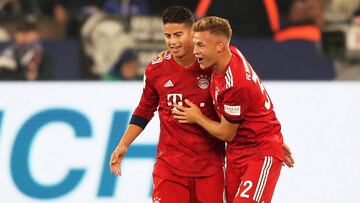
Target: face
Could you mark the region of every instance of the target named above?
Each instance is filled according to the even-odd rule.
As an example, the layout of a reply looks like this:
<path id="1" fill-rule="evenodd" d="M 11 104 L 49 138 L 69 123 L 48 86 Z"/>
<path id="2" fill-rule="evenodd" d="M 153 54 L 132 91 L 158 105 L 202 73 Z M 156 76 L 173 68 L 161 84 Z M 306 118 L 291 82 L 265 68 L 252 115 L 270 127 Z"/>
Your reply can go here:
<path id="1" fill-rule="evenodd" d="M 217 61 L 219 56 L 218 53 L 218 42 L 217 38 L 208 31 L 203 31 L 201 32 L 196 32 L 195 31 L 193 40 L 194 44 L 194 48 L 193 52 L 197 59 L 201 69 L 206 69 L 214 65 Z"/>
<path id="2" fill-rule="evenodd" d="M 137 75 L 137 65 L 138 65 L 136 60 L 131 60 L 129 61 L 124 63 L 120 69 L 120 73 L 123 77 L 124 78 L 128 80 L 135 79 Z"/>
<path id="3" fill-rule="evenodd" d="M 30 44 L 39 40 L 39 34 L 37 32 L 33 31 L 28 31 L 30 32 L 17 32 L 15 35 L 15 40 L 17 45 L 20 46 Z"/>
<path id="4" fill-rule="evenodd" d="M 185 24 L 172 23 L 168 23 L 163 26 L 165 39 L 167 47 L 170 51 L 173 56 L 177 58 L 181 58 L 188 54 L 192 54 L 193 47 L 191 26 L 190 27 Z"/>

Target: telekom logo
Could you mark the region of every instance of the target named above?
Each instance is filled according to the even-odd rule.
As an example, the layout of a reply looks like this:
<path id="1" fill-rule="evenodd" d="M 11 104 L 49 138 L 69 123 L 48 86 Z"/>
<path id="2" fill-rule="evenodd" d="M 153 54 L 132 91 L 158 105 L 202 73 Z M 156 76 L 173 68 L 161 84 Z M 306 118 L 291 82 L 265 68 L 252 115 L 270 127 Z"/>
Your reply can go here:
<path id="1" fill-rule="evenodd" d="M 183 105 L 182 98 L 182 94 L 178 94 L 174 93 L 176 94 L 167 94 L 167 105 L 169 106 L 173 106 L 175 104 L 182 106 Z"/>

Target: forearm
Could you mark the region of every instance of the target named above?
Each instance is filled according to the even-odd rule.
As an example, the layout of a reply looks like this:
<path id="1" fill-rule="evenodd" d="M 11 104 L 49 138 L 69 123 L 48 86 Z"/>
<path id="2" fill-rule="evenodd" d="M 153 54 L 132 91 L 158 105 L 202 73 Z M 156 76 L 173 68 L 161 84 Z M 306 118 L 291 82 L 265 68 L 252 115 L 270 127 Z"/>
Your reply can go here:
<path id="1" fill-rule="evenodd" d="M 224 141 L 231 141 L 233 137 L 234 136 L 231 136 L 227 129 L 226 129 L 224 125 L 220 122 L 215 121 L 208 118 L 204 115 L 202 114 L 201 116 L 200 114 L 196 120 L 196 123 L 202 127 L 212 135 L 217 138 Z"/>
<path id="2" fill-rule="evenodd" d="M 138 136 L 143 130 L 144 129 L 138 126 L 133 124 L 129 124 L 129 125 L 122 137 L 117 146 L 117 148 L 121 147 L 125 146 L 124 147 L 128 148 L 128 147 Z"/>
<path id="3" fill-rule="evenodd" d="M 180 123 L 196 123 L 202 127 L 212 135 L 217 138 L 224 141 L 230 142 L 236 135 L 239 124 L 237 123 L 229 123 L 222 115 L 221 122 L 214 121 L 205 116 L 197 106 L 185 98 L 185 103 L 191 107 L 186 107 L 174 104 L 177 109 L 173 110 L 174 118 L 179 120 Z"/>

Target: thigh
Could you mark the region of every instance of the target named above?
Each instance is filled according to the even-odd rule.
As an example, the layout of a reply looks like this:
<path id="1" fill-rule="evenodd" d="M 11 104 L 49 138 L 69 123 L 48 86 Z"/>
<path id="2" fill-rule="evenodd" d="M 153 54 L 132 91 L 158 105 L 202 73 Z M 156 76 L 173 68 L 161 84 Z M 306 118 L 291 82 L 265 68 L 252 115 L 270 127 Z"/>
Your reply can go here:
<path id="1" fill-rule="evenodd" d="M 153 187 L 152 199 L 153 203 L 188 203 L 190 199 L 190 192 L 189 188 L 185 185 L 182 184 L 182 180 L 177 181 L 172 178 L 172 180 L 171 180 L 154 175 L 153 174 L 154 189 Z"/>
<path id="2" fill-rule="evenodd" d="M 261 158 L 255 159 L 249 162 L 249 163 L 244 174 L 241 178 L 241 182 L 236 193 L 233 203 L 244 203 L 263 202 L 270 203 L 272 198 L 273 193 L 275 189 L 276 184 L 279 177 L 282 166 L 282 162 L 279 160 L 270 156 L 266 156 Z"/>
<path id="3" fill-rule="evenodd" d="M 243 174 L 245 170 L 245 168 L 244 167 L 240 168 L 236 168 L 228 166 L 227 165 L 226 172 L 225 191 L 227 203 L 232 203 L 237 191 L 241 181 L 241 177 Z"/>
<path id="4" fill-rule="evenodd" d="M 224 173 L 222 170 L 217 173 L 209 177 L 193 178 L 193 182 L 191 190 L 191 203 L 223 203 L 224 193 Z"/>

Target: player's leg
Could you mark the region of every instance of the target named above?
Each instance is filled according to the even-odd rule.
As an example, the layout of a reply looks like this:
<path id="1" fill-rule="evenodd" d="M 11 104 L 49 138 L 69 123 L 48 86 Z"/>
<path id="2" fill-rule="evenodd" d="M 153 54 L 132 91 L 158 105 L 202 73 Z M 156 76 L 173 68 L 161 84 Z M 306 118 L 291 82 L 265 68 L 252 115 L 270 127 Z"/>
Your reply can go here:
<path id="1" fill-rule="evenodd" d="M 223 203 L 224 195 L 224 173 L 222 170 L 212 176 L 206 177 L 193 178 L 193 183 L 191 189 L 191 203 Z"/>
<path id="2" fill-rule="evenodd" d="M 260 158 L 256 159 L 249 162 L 245 174 L 241 178 L 242 180 L 239 187 L 234 199 L 233 203 L 252 203 L 256 202 L 263 203 L 261 202 L 270 203 L 274 192 L 277 181 L 279 177 L 282 166 L 282 162 L 279 160 L 270 156 Z"/>
<path id="3" fill-rule="evenodd" d="M 239 168 L 232 167 L 228 165 L 226 168 L 226 173 L 225 190 L 227 203 L 232 203 L 238 189 L 239 185 L 241 181 L 241 177 L 244 173 L 245 171 L 245 167 Z"/>
<path id="4" fill-rule="evenodd" d="M 188 203 L 190 199 L 190 191 L 188 186 L 186 186 L 179 182 L 183 182 L 181 181 L 177 182 L 173 180 L 175 178 L 172 178 L 172 180 L 167 179 L 154 175 L 153 176 L 154 186 L 152 196 L 152 202 L 155 203 Z"/>

